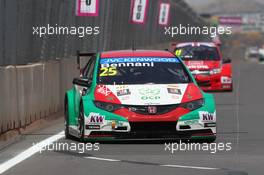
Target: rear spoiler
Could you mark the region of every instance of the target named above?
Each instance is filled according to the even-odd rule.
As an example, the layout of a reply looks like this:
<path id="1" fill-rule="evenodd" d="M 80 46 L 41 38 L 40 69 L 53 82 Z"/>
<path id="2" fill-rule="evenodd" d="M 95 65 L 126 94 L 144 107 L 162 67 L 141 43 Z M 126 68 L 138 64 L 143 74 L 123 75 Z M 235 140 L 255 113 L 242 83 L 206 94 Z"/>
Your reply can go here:
<path id="1" fill-rule="evenodd" d="M 91 57 L 97 54 L 94 52 L 80 52 L 78 49 L 77 51 L 77 59 L 78 69 L 80 69 L 80 62 L 81 64 L 80 58 L 83 57 Z"/>

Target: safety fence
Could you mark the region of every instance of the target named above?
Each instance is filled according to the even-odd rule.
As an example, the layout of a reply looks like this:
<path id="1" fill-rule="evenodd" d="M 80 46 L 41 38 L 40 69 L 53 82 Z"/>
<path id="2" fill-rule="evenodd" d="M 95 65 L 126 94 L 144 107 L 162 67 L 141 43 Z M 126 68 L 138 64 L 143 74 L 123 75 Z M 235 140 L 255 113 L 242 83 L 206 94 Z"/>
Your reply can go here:
<path id="1" fill-rule="evenodd" d="M 170 3 L 170 11 L 168 25 L 171 26 L 188 25 L 195 26 L 201 26 L 202 22 L 197 14 L 195 14 L 183 0 L 148 0 L 148 5 L 146 11 L 146 18 L 144 24 L 136 24 L 131 22 L 131 3 L 135 0 L 98 0 L 98 5 L 99 11 L 98 16 L 75 16 L 76 0 L 0 0 L 0 65 L 18 65 L 42 61 L 53 60 L 59 58 L 66 58 L 76 54 L 76 49 L 86 51 L 94 51 L 111 50 L 131 48 L 133 44 L 138 47 L 171 41 L 184 41 L 188 40 L 192 41 L 199 40 L 203 40 L 205 36 L 197 35 L 178 35 L 173 38 L 164 34 L 164 26 L 158 24 L 158 19 L 160 4 L 161 2 Z M 45 34 L 40 37 L 34 30 L 41 27 L 43 32 L 49 26 L 55 28 L 63 27 L 79 29 L 83 27 L 92 27 L 92 34 L 79 37 L 79 35 L 65 34 Z M 100 31 L 99 35 L 95 30 L 95 26 Z M 52 29 L 48 30 L 53 33 Z"/>

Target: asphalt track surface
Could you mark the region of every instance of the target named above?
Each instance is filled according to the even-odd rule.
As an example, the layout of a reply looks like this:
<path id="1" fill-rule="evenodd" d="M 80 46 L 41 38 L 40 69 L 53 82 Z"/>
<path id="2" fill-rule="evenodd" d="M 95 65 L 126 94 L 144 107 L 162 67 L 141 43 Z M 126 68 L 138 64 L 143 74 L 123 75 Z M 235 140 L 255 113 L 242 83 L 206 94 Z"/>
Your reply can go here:
<path id="1" fill-rule="evenodd" d="M 210 153 L 213 151 L 182 151 L 178 150 L 173 153 L 165 149 L 165 144 L 172 141 L 158 142 L 150 142 L 101 143 L 99 151 L 87 151 L 83 154 L 73 150 L 47 151 L 40 153 L 38 152 L 24 160 L 2 173 L 5 175 L 42 175 L 53 174 L 70 175 L 74 174 L 87 175 L 93 174 L 98 175 L 117 175 L 121 174 L 132 175 L 138 174 L 153 175 L 170 174 L 189 175 L 193 174 L 200 175 L 210 174 L 215 175 L 220 175 L 225 174 L 230 175 L 263 174 L 264 166 L 264 144 L 263 129 L 264 117 L 263 113 L 264 103 L 264 65 L 236 60 L 233 62 L 234 92 L 230 93 L 214 93 L 216 98 L 217 108 L 217 117 L 218 137 L 216 143 L 231 143 L 232 149 L 229 151 L 218 151 L 215 153 Z M 12 144 L 1 148 L 0 153 L 0 163 L 7 165 L 6 161 L 17 155 L 28 148 L 33 144 L 58 133 L 63 130 L 63 119 L 57 119 L 50 126 L 23 136 L 18 140 Z M 58 142 L 65 142 L 70 143 L 75 141 L 66 140 L 62 137 Z"/>

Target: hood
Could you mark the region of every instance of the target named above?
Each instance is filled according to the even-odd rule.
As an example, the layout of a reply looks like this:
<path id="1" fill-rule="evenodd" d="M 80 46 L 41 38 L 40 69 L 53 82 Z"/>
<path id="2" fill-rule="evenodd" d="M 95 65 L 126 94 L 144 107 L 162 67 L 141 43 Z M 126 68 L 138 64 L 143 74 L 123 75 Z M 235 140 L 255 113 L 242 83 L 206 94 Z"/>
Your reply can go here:
<path id="1" fill-rule="evenodd" d="M 97 101 L 107 102 L 111 103 L 127 105 L 164 105 L 177 104 L 198 99 L 203 98 L 199 88 L 192 83 L 190 84 L 158 84 L 136 85 L 97 85 L 94 93 L 96 102 Z"/>
<path id="2" fill-rule="evenodd" d="M 191 70 L 209 70 L 213 69 L 220 68 L 221 65 L 219 60 L 215 61 L 211 61 L 199 60 L 191 61 L 187 60 L 189 61 L 184 61 L 185 65 Z"/>

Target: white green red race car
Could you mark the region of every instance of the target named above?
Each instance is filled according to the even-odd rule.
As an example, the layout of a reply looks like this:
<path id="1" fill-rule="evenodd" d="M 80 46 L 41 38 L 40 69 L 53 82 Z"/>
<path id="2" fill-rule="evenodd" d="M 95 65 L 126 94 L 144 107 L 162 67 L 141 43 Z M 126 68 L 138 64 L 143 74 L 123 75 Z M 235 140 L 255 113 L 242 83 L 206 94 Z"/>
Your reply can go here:
<path id="1" fill-rule="evenodd" d="M 113 51 L 94 54 L 78 53 L 78 59 L 81 56 L 91 56 L 85 67 L 81 71 L 81 77 L 73 79 L 73 87 L 65 93 L 65 132 L 66 138 L 76 137 L 82 140 L 143 139 L 201 139 L 211 141 L 215 140 L 216 136 L 216 112 L 214 99 L 213 95 L 203 92 L 197 85 L 189 70 L 184 64 L 180 58 L 175 57 L 175 55 L 167 51 L 141 50 L 127 50 L 123 51 Z"/>

